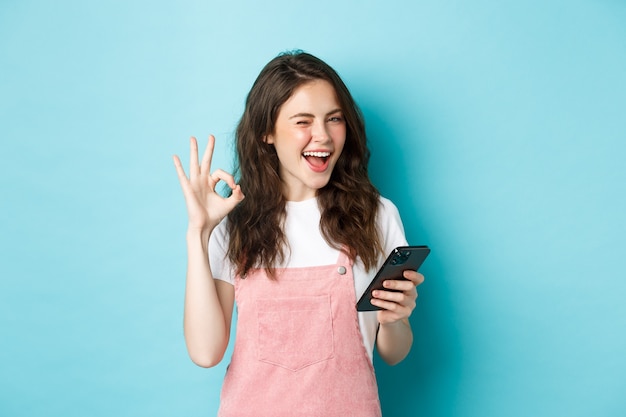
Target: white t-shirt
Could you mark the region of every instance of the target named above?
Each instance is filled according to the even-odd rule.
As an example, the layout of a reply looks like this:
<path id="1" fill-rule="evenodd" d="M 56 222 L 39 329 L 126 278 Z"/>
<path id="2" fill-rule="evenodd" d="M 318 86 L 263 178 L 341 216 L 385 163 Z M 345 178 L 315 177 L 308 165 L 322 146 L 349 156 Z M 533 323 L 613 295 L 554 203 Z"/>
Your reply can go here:
<path id="1" fill-rule="evenodd" d="M 316 197 L 300 202 L 287 202 L 286 207 L 285 233 L 289 248 L 286 252 L 286 260 L 284 264 L 275 267 L 306 267 L 335 264 L 338 258 L 340 251 L 329 246 L 322 236 L 319 226 L 321 216 Z M 377 221 L 381 233 L 383 249 L 386 257 L 395 247 L 408 245 L 399 213 L 395 205 L 389 200 L 381 197 Z M 228 237 L 225 218 L 212 233 L 209 242 L 209 259 L 212 273 L 215 278 L 234 284 L 235 278 L 234 267 L 227 257 Z M 378 325 L 376 312 L 359 312 L 358 317 L 364 344 L 371 360 L 373 352 Z M 367 271 L 358 257 L 353 266 L 353 270 L 356 300 L 360 298 L 376 273 L 376 269 Z M 380 256 L 378 264 L 382 264 L 384 257 Z"/>

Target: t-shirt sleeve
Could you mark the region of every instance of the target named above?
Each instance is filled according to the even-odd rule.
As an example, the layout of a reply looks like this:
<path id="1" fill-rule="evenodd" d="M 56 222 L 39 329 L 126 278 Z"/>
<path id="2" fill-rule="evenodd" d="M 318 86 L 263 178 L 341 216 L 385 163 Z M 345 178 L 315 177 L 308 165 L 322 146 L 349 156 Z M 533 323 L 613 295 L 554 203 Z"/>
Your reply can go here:
<path id="1" fill-rule="evenodd" d="M 228 258 L 228 246 L 229 244 L 226 223 L 228 218 L 225 218 L 213 231 L 209 239 L 208 254 L 209 252 L 209 262 L 212 274 L 214 278 L 234 284 L 234 269 L 232 264 Z"/>
<path id="2" fill-rule="evenodd" d="M 384 255 L 385 259 L 393 249 L 399 246 L 408 246 L 403 225 L 398 209 L 391 201 L 381 196 L 380 201 L 381 206 L 378 219 L 379 225 L 379 229 L 381 233 Z"/>

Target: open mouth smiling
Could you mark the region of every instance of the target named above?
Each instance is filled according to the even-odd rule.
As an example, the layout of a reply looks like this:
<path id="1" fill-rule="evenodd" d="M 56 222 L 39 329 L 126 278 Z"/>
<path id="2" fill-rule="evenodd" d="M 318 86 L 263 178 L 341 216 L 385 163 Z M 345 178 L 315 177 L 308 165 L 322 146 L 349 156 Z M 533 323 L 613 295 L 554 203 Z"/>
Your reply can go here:
<path id="1" fill-rule="evenodd" d="M 326 169 L 331 153 L 326 151 L 307 151 L 302 154 L 312 169 L 317 172 L 320 172 Z"/>

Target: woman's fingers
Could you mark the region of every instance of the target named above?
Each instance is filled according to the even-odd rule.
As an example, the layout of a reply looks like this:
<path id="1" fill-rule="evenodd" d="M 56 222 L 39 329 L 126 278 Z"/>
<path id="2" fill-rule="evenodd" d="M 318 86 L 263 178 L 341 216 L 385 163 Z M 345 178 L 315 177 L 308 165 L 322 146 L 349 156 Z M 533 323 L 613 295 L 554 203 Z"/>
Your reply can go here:
<path id="1" fill-rule="evenodd" d="M 241 190 L 240 186 L 236 185 L 231 195 L 227 198 L 225 200 L 228 212 L 229 212 L 236 207 L 235 206 L 241 202 L 245 197 Z"/>
<path id="2" fill-rule="evenodd" d="M 188 208 L 188 210 L 193 210 L 191 209 L 198 206 L 196 194 L 185 172 L 181 162 L 178 156 L 174 155 L 173 157 L 174 163 L 178 176 L 179 181 L 182 189 L 184 198 Z"/>
<path id="3" fill-rule="evenodd" d="M 179 157 L 175 154 L 173 157 L 174 164 L 178 175 L 179 180 L 183 189 L 189 189 L 194 181 L 201 173 L 204 174 L 204 170 L 210 168 L 213 149 L 214 139 L 210 140 L 204 155 L 202 163 L 202 169 L 197 163 L 197 150 L 195 138 L 192 138 L 191 152 L 192 154 L 190 166 L 190 175 L 188 179 Z M 238 188 L 235 198 L 240 200 L 244 197 L 239 187 L 236 183 L 233 175 L 221 169 L 218 169 L 209 175 L 207 174 L 208 180 L 204 184 L 208 185 L 211 191 L 215 191 L 215 187 L 219 181 L 223 181 L 234 191 Z M 205 188 L 201 182 L 199 189 Z M 192 175 L 193 171 L 197 174 Z M 196 157 L 194 158 L 194 153 Z M 194 160 L 196 161 L 194 165 Z"/>
<path id="4" fill-rule="evenodd" d="M 375 298 L 370 302 L 374 305 L 383 309 L 382 312 L 392 312 L 399 315 L 394 319 L 400 319 L 406 317 L 410 315 L 411 310 L 407 307 L 394 301 L 390 301 L 379 298 Z M 404 309 L 407 309 L 408 314 L 402 316 L 401 314 Z"/>
<path id="5" fill-rule="evenodd" d="M 190 139 L 190 163 L 189 168 L 190 172 L 189 179 L 193 182 L 195 182 L 200 174 L 200 169 L 198 161 L 198 145 L 197 140 L 193 135 Z"/>
<path id="6" fill-rule="evenodd" d="M 379 322 L 389 323 L 407 318 L 411 315 L 416 305 L 416 300 L 418 295 L 416 287 L 423 283 L 424 279 L 423 275 L 415 271 L 408 270 L 403 273 L 404 280 L 388 280 L 383 283 L 385 290 L 378 290 L 373 292 L 372 304 L 384 309 L 378 313 Z"/>
<path id="7" fill-rule="evenodd" d="M 180 184 L 184 191 L 188 189 L 189 187 L 189 181 L 187 177 L 181 162 L 178 156 L 174 154 L 173 159 L 173 160 Z"/>
<path id="8" fill-rule="evenodd" d="M 211 162 L 214 149 L 215 141 L 215 137 L 211 134 L 208 139 L 207 145 L 201 162 L 200 168 L 200 172 L 206 174 L 210 173 Z"/>
<path id="9" fill-rule="evenodd" d="M 410 317 L 416 305 L 417 294 L 412 284 L 411 283 L 412 290 L 400 292 L 380 290 L 374 291 L 372 300 L 372 304 L 383 309 L 379 311 L 377 316 L 380 323 L 390 323 Z"/>
<path id="10" fill-rule="evenodd" d="M 215 186 L 220 180 L 225 182 L 233 191 L 237 185 L 235 182 L 234 177 L 230 174 L 226 172 L 221 169 L 218 169 L 212 173 L 209 177 L 209 183 L 212 189 L 215 189 Z"/>
<path id="11" fill-rule="evenodd" d="M 190 157 L 189 178 L 186 174 L 179 157 L 174 155 L 173 160 L 187 205 L 190 223 L 199 227 L 214 226 L 240 202 L 244 199 L 240 186 L 236 184 L 234 177 L 230 174 L 220 169 L 210 174 L 210 167 L 215 143 L 215 139 L 212 134 L 209 138 L 201 163 L 198 159 L 198 145 L 195 137 L 190 137 Z M 221 196 L 216 190 L 216 184 L 221 181 L 225 182 L 233 192 L 228 198 Z"/>
<path id="12" fill-rule="evenodd" d="M 231 188 L 232 192 L 229 197 L 224 199 L 227 203 L 227 207 L 228 211 L 232 210 L 238 203 L 242 201 L 245 197 L 239 185 L 235 181 L 234 177 L 230 174 L 220 169 L 218 169 L 209 176 L 209 185 L 214 191 L 216 185 L 220 180 L 223 181 Z"/>
<path id="13" fill-rule="evenodd" d="M 415 283 L 410 280 L 406 279 L 399 279 L 397 280 L 387 280 L 383 282 L 383 287 L 390 290 L 399 291 L 411 291 L 416 287 Z"/>
<path id="14" fill-rule="evenodd" d="M 411 281 L 416 287 L 420 285 L 424 282 L 424 275 L 416 271 L 410 270 L 405 270 L 403 274 L 403 277 Z"/>
<path id="15" fill-rule="evenodd" d="M 233 192 L 230 198 L 233 198 L 237 203 L 242 201 L 245 197 L 245 196 L 242 191 L 240 186 L 239 185 L 235 185 L 237 186 L 233 189 Z"/>
<path id="16" fill-rule="evenodd" d="M 414 302 L 417 297 L 416 291 L 403 291 L 401 292 L 397 291 L 393 291 L 377 290 L 372 293 L 374 298 L 388 301 L 404 305 L 410 305 Z"/>

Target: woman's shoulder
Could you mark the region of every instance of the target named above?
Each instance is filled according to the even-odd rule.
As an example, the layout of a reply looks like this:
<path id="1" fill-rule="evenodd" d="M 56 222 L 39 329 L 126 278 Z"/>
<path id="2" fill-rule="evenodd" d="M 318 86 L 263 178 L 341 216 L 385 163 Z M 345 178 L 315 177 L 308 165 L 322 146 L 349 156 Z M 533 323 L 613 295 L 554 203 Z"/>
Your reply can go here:
<path id="1" fill-rule="evenodd" d="M 378 226 L 381 233 L 382 242 L 385 253 L 388 253 L 393 247 L 406 245 L 406 238 L 403 223 L 397 206 L 390 200 L 381 196 L 379 199 L 380 208 L 377 217 Z"/>
<path id="2" fill-rule="evenodd" d="M 379 198 L 379 217 L 383 217 L 390 216 L 399 218 L 399 211 L 396 205 L 389 199 L 381 195 Z"/>

